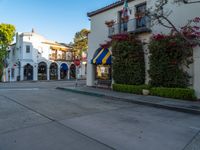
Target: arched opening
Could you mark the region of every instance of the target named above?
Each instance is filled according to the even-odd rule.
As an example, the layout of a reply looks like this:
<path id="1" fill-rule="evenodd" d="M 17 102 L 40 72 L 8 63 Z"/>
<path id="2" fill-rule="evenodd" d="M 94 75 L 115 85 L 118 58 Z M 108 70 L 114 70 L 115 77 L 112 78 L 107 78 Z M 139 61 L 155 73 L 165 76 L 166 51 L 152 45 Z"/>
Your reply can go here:
<path id="1" fill-rule="evenodd" d="M 44 62 L 42 62 L 38 64 L 38 80 L 47 80 L 47 64 Z"/>
<path id="2" fill-rule="evenodd" d="M 66 80 L 68 76 L 68 68 L 67 64 L 63 63 L 62 65 L 61 63 L 60 72 L 60 77 L 62 80 Z"/>
<path id="3" fill-rule="evenodd" d="M 50 80 L 57 80 L 58 78 L 58 65 L 56 63 L 52 63 L 50 66 L 50 71 L 49 69 L 50 73 Z"/>
<path id="4" fill-rule="evenodd" d="M 28 64 L 24 66 L 24 80 L 33 80 L 33 66 L 32 66 L 29 64 Z"/>
<path id="5" fill-rule="evenodd" d="M 76 79 L 76 67 L 73 63 L 70 67 L 70 79 Z"/>

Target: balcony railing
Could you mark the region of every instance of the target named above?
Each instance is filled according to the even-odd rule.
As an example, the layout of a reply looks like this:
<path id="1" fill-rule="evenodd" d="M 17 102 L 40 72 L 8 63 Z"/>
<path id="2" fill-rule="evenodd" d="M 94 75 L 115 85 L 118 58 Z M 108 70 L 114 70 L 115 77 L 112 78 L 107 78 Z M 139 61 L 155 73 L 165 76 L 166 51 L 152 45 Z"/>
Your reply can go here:
<path id="1" fill-rule="evenodd" d="M 73 61 L 73 57 L 71 56 L 66 55 L 64 54 L 60 55 L 59 54 L 57 55 L 56 55 L 52 54 L 54 55 L 50 54 L 49 57 L 50 60 L 57 61 Z"/>
<path id="2" fill-rule="evenodd" d="M 150 19 L 147 17 L 145 16 L 139 19 L 132 19 L 127 21 L 129 22 L 123 23 L 118 23 L 114 24 L 111 28 L 110 26 L 108 30 L 109 34 L 108 32 L 109 35 L 108 36 L 110 37 L 117 34 L 124 33 L 137 33 L 146 32 L 150 32 Z"/>

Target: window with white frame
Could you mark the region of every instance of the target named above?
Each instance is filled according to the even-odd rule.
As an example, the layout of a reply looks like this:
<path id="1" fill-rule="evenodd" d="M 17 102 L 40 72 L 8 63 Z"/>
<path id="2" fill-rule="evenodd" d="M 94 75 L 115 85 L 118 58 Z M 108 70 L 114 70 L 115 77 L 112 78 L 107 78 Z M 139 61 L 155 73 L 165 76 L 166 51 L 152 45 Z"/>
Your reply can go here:
<path id="1" fill-rule="evenodd" d="M 30 49 L 30 45 L 26 45 L 26 53 L 30 53 L 31 47 Z"/>

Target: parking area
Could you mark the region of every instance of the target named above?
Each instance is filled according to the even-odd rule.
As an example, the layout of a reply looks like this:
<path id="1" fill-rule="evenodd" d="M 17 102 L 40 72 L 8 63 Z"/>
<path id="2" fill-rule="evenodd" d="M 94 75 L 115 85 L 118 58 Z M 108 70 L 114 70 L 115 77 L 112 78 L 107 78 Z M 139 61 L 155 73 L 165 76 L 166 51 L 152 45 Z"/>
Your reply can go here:
<path id="1" fill-rule="evenodd" d="M 123 150 L 182 150 L 187 150 L 191 149 L 198 150 L 200 147 L 199 143 L 200 121 L 199 116 L 195 115 L 161 109 L 112 100 L 104 98 L 67 92 L 54 89 L 58 86 L 70 87 L 75 85 L 74 81 L 59 81 L 57 82 L 46 82 L 24 83 L 8 83 L 0 84 L 0 150 L 108 150 L 112 149 Z M 79 85 L 83 86 L 85 82 L 80 80 Z"/>

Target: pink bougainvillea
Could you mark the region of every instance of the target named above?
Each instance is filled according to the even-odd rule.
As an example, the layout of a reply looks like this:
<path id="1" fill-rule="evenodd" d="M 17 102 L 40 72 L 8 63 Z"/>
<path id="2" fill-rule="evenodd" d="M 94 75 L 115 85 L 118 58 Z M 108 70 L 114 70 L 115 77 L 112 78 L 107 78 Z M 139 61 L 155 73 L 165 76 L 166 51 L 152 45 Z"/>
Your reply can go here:
<path id="1" fill-rule="evenodd" d="M 117 34 L 112 36 L 112 40 L 119 41 L 124 41 L 129 40 L 129 36 L 128 33 L 119 33 L 121 34 Z"/>
<path id="2" fill-rule="evenodd" d="M 195 17 L 193 20 L 194 23 L 200 23 L 200 17 Z"/>
<path id="3" fill-rule="evenodd" d="M 100 47 L 104 48 L 108 48 L 111 47 L 112 41 L 106 41 L 106 43 L 102 44 L 100 44 Z"/>
<path id="4" fill-rule="evenodd" d="M 152 39 L 157 40 L 161 40 L 166 38 L 167 36 L 163 34 L 154 34 L 152 37 Z"/>

